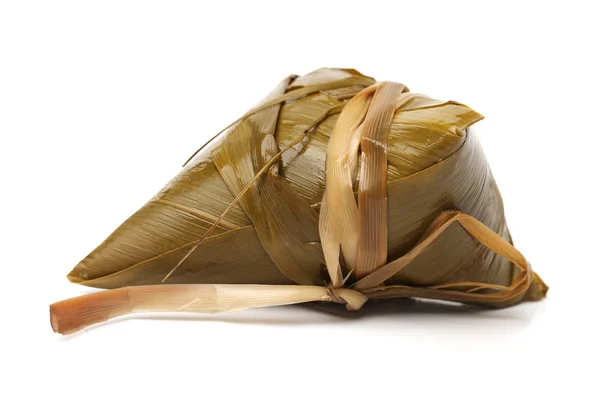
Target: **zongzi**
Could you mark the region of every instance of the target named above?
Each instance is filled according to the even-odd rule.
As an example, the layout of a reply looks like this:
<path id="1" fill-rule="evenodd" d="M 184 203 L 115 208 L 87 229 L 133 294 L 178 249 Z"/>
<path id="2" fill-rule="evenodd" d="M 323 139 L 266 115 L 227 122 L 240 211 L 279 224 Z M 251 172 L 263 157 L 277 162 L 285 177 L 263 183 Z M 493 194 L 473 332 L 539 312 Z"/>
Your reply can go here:
<path id="1" fill-rule="evenodd" d="M 50 307 L 52 328 L 57 332 L 68 333 L 121 314 L 148 311 L 185 311 L 214 312 L 315 301 L 338 302 L 356 310 L 369 299 L 416 297 L 447 300 L 496 307 L 544 298 L 547 288 L 520 252 L 514 248 L 504 217 L 503 202 L 477 138 L 468 128 L 484 117 L 465 105 L 452 101 L 440 101 L 412 92 L 403 84 L 376 81 L 354 70 L 322 68 L 303 76 L 288 76 L 260 103 L 212 139 L 190 158 L 180 173 L 73 269 L 67 277 L 72 282 L 109 290 L 55 303 Z"/>

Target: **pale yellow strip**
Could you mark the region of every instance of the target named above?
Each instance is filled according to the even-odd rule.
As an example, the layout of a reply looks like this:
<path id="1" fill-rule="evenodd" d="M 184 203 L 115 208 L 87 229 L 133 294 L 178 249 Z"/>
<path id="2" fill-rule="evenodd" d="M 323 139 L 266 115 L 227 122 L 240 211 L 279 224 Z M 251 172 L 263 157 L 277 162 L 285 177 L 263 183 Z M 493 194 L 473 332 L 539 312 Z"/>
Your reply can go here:
<path id="1" fill-rule="evenodd" d="M 359 235 L 357 260 L 355 272 L 356 278 L 362 278 L 385 264 L 387 257 L 387 152 L 388 136 L 396 110 L 412 98 L 410 94 L 402 94 L 406 89 L 405 85 L 392 82 L 384 82 L 379 85 L 373 97 L 361 128 L 362 132 L 361 143 L 361 164 L 358 195 L 358 229 Z"/>
<path id="2" fill-rule="evenodd" d="M 350 289 L 339 289 L 332 291 L 325 287 L 317 286 L 275 285 L 243 285 L 193 284 L 191 285 L 156 285 L 127 287 L 89 294 L 55 303 L 50 306 L 51 325 L 54 331 L 63 334 L 73 333 L 86 327 L 116 317 L 133 313 L 156 312 L 183 312 L 216 313 L 254 308 L 276 306 L 317 301 L 346 303 L 348 309 L 359 309 L 368 299 L 365 295 Z"/>
<path id="3" fill-rule="evenodd" d="M 373 94 L 378 86 L 374 85 L 366 89 L 354 97 L 346 104 L 337 121 L 330 138 L 327 151 L 325 178 L 325 189 L 319 217 L 319 232 L 323 251 L 329 275 L 334 287 L 339 287 L 342 283 L 342 273 L 339 261 L 340 257 L 340 250 L 349 269 L 356 268 L 358 239 L 358 210 L 354 195 L 352 184 L 358 163 L 358 150 L 360 142 L 360 133 L 359 128 L 365 117 Z"/>

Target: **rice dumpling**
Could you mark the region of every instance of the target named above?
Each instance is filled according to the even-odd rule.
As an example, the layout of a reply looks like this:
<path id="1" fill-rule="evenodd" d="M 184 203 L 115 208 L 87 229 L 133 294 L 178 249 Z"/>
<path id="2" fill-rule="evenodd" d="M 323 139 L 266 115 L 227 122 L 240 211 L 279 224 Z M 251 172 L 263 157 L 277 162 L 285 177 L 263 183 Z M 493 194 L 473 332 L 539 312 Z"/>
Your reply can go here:
<path id="1" fill-rule="evenodd" d="M 214 312 L 316 301 L 336 302 L 358 310 L 366 300 L 406 297 L 438 299 L 495 307 L 509 306 L 525 300 L 543 299 L 548 288 L 513 244 L 505 219 L 501 196 L 476 136 L 468 129 L 484 117 L 456 101 L 440 101 L 410 91 L 403 83 L 379 82 L 352 69 L 321 68 L 306 75 L 285 77 L 261 102 L 213 138 L 191 157 L 178 174 L 69 273 L 70 282 L 108 290 L 51 304 L 51 321 L 54 331 L 66 334 L 118 315 L 147 311 L 183 311 Z"/>

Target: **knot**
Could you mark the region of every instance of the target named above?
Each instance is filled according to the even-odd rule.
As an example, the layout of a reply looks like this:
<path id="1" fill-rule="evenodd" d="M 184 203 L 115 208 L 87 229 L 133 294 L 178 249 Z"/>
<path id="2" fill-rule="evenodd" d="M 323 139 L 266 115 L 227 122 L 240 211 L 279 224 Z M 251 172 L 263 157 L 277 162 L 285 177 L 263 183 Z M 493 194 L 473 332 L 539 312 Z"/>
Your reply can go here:
<path id="1" fill-rule="evenodd" d="M 345 288 L 336 288 L 332 286 L 327 286 L 326 289 L 331 300 L 330 301 L 341 304 L 345 304 L 348 310 L 359 310 L 369 298 L 366 295 L 353 289 Z"/>

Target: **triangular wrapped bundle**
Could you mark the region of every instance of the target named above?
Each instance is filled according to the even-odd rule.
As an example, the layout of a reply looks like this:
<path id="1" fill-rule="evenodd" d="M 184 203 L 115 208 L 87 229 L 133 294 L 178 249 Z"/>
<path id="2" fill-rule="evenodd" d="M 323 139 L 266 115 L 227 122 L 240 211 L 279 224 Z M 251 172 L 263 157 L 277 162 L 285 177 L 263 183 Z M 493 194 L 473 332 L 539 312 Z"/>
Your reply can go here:
<path id="1" fill-rule="evenodd" d="M 353 70 L 324 68 L 306 75 L 287 77 L 260 103 L 197 152 L 177 176 L 71 271 L 69 281 L 98 288 L 117 289 L 53 304 L 52 325 L 59 332 L 69 332 L 116 315 L 137 311 L 174 310 L 210 312 L 311 301 L 335 301 L 357 309 L 369 298 L 419 297 L 450 300 L 496 307 L 542 298 L 548 289 L 513 245 L 504 217 L 502 199 L 476 137 L 467 129 L 484 117 L 461 103 L 441 101 L 410 92 L 406 86 L 391 82 L 378 82 Z M 105 310 L 107 301 L 115 304 L 119 312 Z"/>

